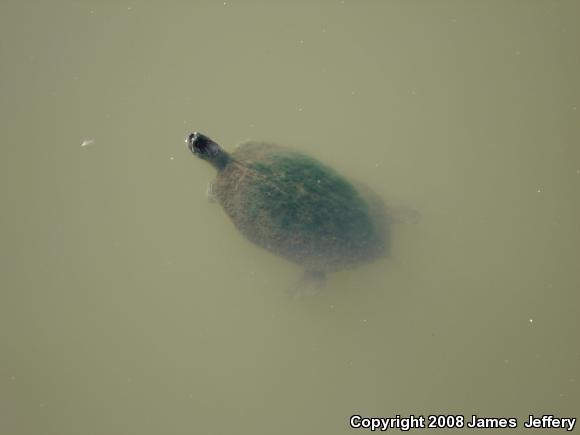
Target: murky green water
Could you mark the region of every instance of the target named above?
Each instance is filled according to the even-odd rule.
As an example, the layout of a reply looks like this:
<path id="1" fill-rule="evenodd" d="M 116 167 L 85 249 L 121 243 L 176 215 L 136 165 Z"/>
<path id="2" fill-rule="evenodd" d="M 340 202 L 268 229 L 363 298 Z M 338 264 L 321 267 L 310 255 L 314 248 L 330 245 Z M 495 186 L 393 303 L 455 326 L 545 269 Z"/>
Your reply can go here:
<path id="1" fill-rule="evenodd" d="M 580 267 L 580 57 L 580 5 L 576 2 L 377 2 L 332 1 L 279 3 L 226 1 L 184 3 L 96 2 L 3 2 L 0 6 L 0 236 L 0 433 L 17 435 L 206 434 L 350 434 L 350 415 L 381 416 L 442 413 L 521 418 L 517 434 L 530 413 L 580 418 Z M 288 301 L 283 290 L 298 278 L 300 269 L 246 242 L 204 193 L 213 170 L 190 155 L 182 140 L 191 129 L 203 131 L 228 147 L 247 138 L 263 139 L 297 147 L 373 187 L 380 195 L 422 211 L 421 223 L 396 227 L 391 259 L 331 276 L 325 292 L 308 300 Z"/>

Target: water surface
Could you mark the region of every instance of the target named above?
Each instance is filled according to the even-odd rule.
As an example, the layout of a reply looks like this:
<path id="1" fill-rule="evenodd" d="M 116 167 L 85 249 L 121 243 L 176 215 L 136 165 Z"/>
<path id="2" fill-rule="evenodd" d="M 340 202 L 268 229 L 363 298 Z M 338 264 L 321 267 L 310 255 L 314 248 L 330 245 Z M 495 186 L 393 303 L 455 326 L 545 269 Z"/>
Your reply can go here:
<path id="1" fill-rule="evenodd" d="M 580 417 L 578 334 L 580 330 L 580 119 L 580 60 L 578 53 L 580 7 L 574 2 L 374 2 L 328 1 L 279 4 L 227 1 L 147 5 L 136 2 L 4 2 L 0 8 L 0 170 L 1 208 L 0 281 L 0 434 L 333 434 L 352 433 L 347 421 L 352 414 L 379 416 L 440 413 L 527 418 L 530 413 Z M 182 139 L 189 130 L 201 130 L 228 148 L 247 138 L 273 141 L 306 151 L 353 178 L 365 182 L 389 201 L 421 210 L 421 223 L 395 227 L 391 259 L 330 276 L 326 291 L 308 300 L 288 301 L 283 290 L 300 276 L 300 269 L 244 241 L 216 204 L 209 204 L 204 194 L 213 169 L 191 156 Z"/>

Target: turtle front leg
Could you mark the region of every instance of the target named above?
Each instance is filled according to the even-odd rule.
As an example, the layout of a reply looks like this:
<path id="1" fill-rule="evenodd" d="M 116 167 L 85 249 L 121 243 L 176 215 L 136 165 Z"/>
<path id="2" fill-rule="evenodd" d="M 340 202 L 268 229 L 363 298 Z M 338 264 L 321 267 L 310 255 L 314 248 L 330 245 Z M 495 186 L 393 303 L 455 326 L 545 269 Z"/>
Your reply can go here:
<path id="1" fill-rule="evenodd" d="M 290 287 L 287 291 L 288 296 L 292 298 L 297 298 L 310 297 L 316 295 L 324 286 L 326 282 L 326 274 L 325 272 L 305 270 L 303 275 L 297 283 Z"/>
<path id="2" fill-rule="evenodd" d="M 217 202 L 217 198 L 214 192 L 213 184 L 212 182 L 208 182 L 206 192 L 206 196 L 209 202 L 211 203 L 215 203 Z"/>

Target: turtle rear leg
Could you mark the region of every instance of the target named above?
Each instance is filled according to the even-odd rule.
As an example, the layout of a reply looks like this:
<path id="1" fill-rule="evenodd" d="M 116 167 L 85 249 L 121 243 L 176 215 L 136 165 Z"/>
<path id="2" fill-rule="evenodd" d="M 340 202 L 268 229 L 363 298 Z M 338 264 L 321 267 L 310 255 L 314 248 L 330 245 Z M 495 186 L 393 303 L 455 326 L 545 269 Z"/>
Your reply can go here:
<path id="1" fill-rule="evenodd" d="M 421 213 L 415 209 L 409 207 L 403 206 L 397 206 L 388 208 L 388 215 L 391 223 L 407 223 L 414 224 L 419 222 L 421 218 Z"/>
<path id="2" fill-rule="evenodd" d="M 296 283 L 287 290 L 287 294 L 292 298 L 298 298 L 312 296 L 318 293 L 325 284 L 326 280 L 326 274 L 325 272 L 305 270 L 303 275 L 297 283 Z"/>

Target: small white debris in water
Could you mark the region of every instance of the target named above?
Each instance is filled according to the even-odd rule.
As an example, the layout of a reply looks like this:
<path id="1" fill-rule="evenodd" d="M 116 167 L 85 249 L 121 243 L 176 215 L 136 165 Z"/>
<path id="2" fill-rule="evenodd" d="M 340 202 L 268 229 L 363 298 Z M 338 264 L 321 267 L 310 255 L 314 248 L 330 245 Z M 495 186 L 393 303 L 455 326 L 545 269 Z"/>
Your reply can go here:
<path id="1" fill-rule="evenodd" d="M 530 325 L 531 324 L 533 324 L 533 320 L 531 317 L 529 320 Z"/>
<path id="2" fill-rule="evenodd" d="M 95 144 L 96 142 L 97 141 L 93 138 L 87 138 L 82 141 L 80 146 L 83 147 L 89 146 Z"/>
<path id="3" fill-rule="evenodd" d="M 223 5 L 226 6 L 227 4 L 227 2 L 223 2 Z"/>
<path id="4" fill-rule="evenodd" d="M 173 161 L 175 159 L 174 156 L 170 156 L 169 159 L 169 160 Z"/>
<path id="5" fill-rule="evenodd" d="M 367 323 L 367 319 L 362 319 L 363 324 L 364 323 Z"/>
<path id="6" fill-rule="evenodd" d="M 303 110 L 302 107 L 299 107 L 298 110 L 300 112 Z"/>
<path id="7" fill-rule="evenodd" d="M 304 40 L 301 40 L 299 41 L 301 45 L 302 44 L 304 43 Z"/>
<path id="8" fill-rule="evenodd" d="M 320 184 L 321 182 L 320 178 L 319 180 L 318 178 L 317 183 Z"/>
<path id="9" fill-rule="evenodd" d="M 540 189 L 538 189 L 537 192 L 540 193 L 543 191 Z"/>

